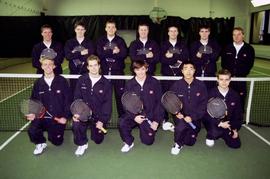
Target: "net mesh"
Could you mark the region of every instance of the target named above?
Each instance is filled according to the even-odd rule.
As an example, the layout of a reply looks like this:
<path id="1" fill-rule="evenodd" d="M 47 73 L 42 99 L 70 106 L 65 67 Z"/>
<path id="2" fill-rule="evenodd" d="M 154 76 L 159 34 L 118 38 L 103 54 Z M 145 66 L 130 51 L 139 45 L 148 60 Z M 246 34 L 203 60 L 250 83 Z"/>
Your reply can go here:
<path id="1" fill-rule="evenodd" d="M 0 74 L 0 131 L 18 130 L 27 122 L 20 110 L 19 104 L 25 99 L 27 99 L 30 97 L 33 84 L 36 79 L 40 77 L 40 75 L 8 74 Z M 261 126 L 270 126 L 269 112 L 270 110 L 270 97 L 269 93 L 270 89 L 270 78 L 242 78 L 240 79 L 232 79 L 237 81 L 242 80 L 247 81 L 248 87 L 248 92 L 251 88 L 251 81 L 254 81 L 254 86 L 251 94 L 251 98 L 250 109 L 248 104 L 249 96 L 247 96 L 246 101 L 245 114 L 249 114 L 247 119 L 250 124 L 255 124 Z M 117 128 L 119 119 L 118 118 L 116 107 L 115 97 L 113 95 L 113 110 L 112 114 L 111 119 L 108 126 L 110 128 Z M 130 76 L 111 76 L 106 78 L 127 80 L 133 78 Z M 178 80 L 180 77 L 172 77 L 158 76 L 157 79 L 160 80 Z M 216 78 L 203 77 L 205 78 L 197 78 L 206 81 L 215 81 Z M 64 75 L 64 77 L 68 79 L 73 78 L 78 78 L 78 75 Z M 71 129 L 70 121 L 67 126 L 67 129 Z M 246 120 L 246 117 L 243 119 Z"/>

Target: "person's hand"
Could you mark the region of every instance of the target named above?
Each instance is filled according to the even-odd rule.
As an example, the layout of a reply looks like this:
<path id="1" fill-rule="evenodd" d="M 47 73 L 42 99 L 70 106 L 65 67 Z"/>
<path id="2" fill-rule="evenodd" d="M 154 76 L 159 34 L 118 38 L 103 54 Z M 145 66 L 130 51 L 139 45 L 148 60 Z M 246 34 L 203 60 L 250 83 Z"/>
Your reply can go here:
<path id="1" fill-rule="evenodd" d="M 226 122 L 220 122 L 218 125 L 218 127 L 221 127 L 225 129 L 230 129 L 230 126 L 229 121 L 224 121 Z"/>
<path id="2" fill-rule="evenodd" d="M 199 58 L 202 58 L 202 53 L 198 52 L 197 52 L 196 56 Z"/>
<path id="3" fill-rule="evenodd" d="M 185 118 L 184 116 L 184 120 L 188 123 L 192 122 L 192 120 L 190 116 L 186 116 Z"/>
<path id="4" fill-rule="evenodd" d="M 179 119 L 183 119 L 184 117 L 184 115 L 179 112 L 177 115 L 176 113 L 176 117 Z"/>
<path id="5" fill-rule="evenodd" d="M 116 45 L 113 50 L 113 54 L 117 54 L 121 51 L 120 50 Z"/>
<path id="6" fill-rule="evenodd" d="M 58 122 L 60 124 L 66 124 L 67 120 L 67 119 L 63 117 L 59 118 L 55 117 L 54 120 Z"/>
<path id="7" fill-rule="evenodd" d="M 172 58 L 173 57 L 173 53 L 170 53 L 168 50 L 166 54 L 165 53 L 166 58 Z"/>
<path id="8" fill-rule="evenodd" d="M 88 49 L 85 49 L 81 51 L 81 55 L 87 55 L 88 53 Z"/>
<path id="9" fill-rule="evenodd" d="M 159 123 L 158 123 L 155 121 L 153 121 L 150 126 L 154 131 L 156 131 L 158 127 Z"/>
<path id="10" fill-rule="evenodd" d="M 79 122 L 79 119 L 80 115 L 78 114 L 74 114 L 72 118 L 74 122 Z"/>
<path id="11" fill-rule="evenodd" d="M 146 54 L 146 58 L 153 58 L 154 54 L 153 56 L 153 52 L 149 51 L 151 52 L 149 52 Z"/>
<path id="12" fill-rule="evenodd" d="M 233 133 L 232 138 L 234 139 L 238 137 L 238 133 L 236 129 L 232 130 Z"/>
<path id="13" fill-rule="evenodd" d="M 103 127 L 103 123 L 100 121 L 99 120 L 96 124 L 96 128 L 98 129 L 102 129 Z"/>
<path id="14" fill-rule="evenodd" d="M 35 114 L 27 114 L 26 116 L 25 114 L 26 119 L 30 121 L 33 121 L 35 118 Z"/>
<path id="15" fill-rule="evenodd" d="M 136 123 L 140 124 L 145 120 L 145 116 L 141 115 L 137 115 L 134 119 Z"/>

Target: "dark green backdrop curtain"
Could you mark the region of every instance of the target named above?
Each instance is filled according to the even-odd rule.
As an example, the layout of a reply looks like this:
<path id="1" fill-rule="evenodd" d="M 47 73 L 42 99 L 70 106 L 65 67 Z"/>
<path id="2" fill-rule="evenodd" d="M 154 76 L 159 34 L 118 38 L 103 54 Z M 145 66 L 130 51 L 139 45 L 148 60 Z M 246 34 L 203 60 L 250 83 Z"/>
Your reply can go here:
<path id="1" fill-rule="evenodd" d="M 0 57 L 30 57 L 33 45 L 41 40 L 40 31 L 40 27 L 44 24 L 50 24 L 53 28 L 54 35 L 53 38 L 63 43 L 67 40 L 75 36 L 73 27 L 76 21 L 84 21 L 87 26 L 86 36 L 95 42 L 99 37 L 105 33 L 104 26 L 107 20 L 111 19 L 116 20 L 117 28 L 123 30 L 136 30 L 139 23 L 146 23 L 150 25 L 150 37 L 160 43 L 167 38 L 167 28 L 171 25 L 175 25 L 181 29 L 181 36 L 189 46 L 194 40 L 198 39 L 198 27 L 203 24 L 211 26 L 211 37 L 216 38 L 222 46 L 232 41 L 231 33 L 234 26 L 234 17 L 228 18 L 195 18 L 183 19 L 179 17 L 171 16 L 167 17 L 167 19 L 162 21 L 161 24 L 154 24 L 149 18 L 149 16 L 108 16 L 100 15 L 98 16 L 50 16 L 28 17 L 0 17 L 0 35 L 1 39 L 0 48 Z"/>

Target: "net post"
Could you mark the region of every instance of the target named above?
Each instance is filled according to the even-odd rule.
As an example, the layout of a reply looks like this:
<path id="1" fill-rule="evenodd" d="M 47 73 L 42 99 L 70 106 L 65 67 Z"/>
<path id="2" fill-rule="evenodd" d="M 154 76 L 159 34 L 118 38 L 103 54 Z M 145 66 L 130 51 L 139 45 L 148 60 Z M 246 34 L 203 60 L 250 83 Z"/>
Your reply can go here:
<path id="1" fill-rule="evenodd" d="M 254 79 L 252 79 L 250 85 L 249 95 L 248 100 L 247 108 L 246 119 L 246 125 L 248 125 L 250 121 L 250 115 L 251 107 L 252 99 L 254 88 Z"/>

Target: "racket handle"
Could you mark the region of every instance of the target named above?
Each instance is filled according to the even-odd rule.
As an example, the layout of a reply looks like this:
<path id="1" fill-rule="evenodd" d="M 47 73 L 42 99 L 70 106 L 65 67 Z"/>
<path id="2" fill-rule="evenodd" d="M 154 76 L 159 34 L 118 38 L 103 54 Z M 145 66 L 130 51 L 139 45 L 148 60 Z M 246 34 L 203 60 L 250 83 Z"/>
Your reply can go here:
<path id="1" fill-rule="evenodd" d="M 188 123 L 195 131 L 196 127 L 192 122 L 188 122 Z"/>
<path id="2" fill-rule="evenodd" d="M 107 131 L 106 129 L 102 127 L 100 130 L 104 133 L 105 133 L 106 135 Z"/>

